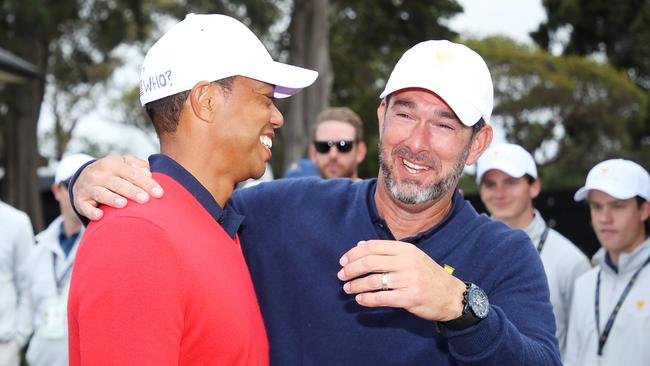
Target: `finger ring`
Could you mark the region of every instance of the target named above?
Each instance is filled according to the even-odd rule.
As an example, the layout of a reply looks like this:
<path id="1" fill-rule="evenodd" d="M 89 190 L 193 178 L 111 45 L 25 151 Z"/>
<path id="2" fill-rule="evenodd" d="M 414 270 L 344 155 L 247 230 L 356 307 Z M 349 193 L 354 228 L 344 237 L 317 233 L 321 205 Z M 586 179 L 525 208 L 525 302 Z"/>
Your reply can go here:
<path id="1" fill-rule="evenodd" d="M 382 274 L 381 272 L 381 290 L 388 290 L 389 288 L 389 275 L 387 272 L 383 272 Z"/>

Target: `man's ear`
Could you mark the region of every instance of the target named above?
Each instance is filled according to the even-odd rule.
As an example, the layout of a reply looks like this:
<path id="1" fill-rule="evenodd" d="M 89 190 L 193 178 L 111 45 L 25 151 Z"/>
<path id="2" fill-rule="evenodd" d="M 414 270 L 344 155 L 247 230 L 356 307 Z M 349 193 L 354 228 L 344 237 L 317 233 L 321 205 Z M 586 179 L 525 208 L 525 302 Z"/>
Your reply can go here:
<path id="1" fill-rule="evenodd" d="M 470 165 L 474 164 L 491 143 L 493 136 L 493 130 L 491 125 L 485 123 L 485 126 L 478 131 L 474 137 L 471 142 L 470 150 L 465 164 Z"/>
<path id="2" fill-rule="evenodd" d="M 381 137 L 383 132 L 383 128 L 385 117 L 385 113 L 386 115 L 388 105 L 387 105 L 385 97 L 381 102 L 377 110 L 377 114 L 379 127 L 379 138 L 381 142 Z"/>
<path id="3" fill-rule="evenodd" d="M 219 98 L 222 91 L 212 83 L 205 81 L 201 81 L 194 86 L 190 92 L 189 97 L 188 97 L 192 113 L 200 119 L 207 122 L 211 122 L 212 120 L 211 116 L 216 108 L 217 98 Z"/>
<path id="4" fill-rule="evenodd" d="M 537 197 L 540 194 L 541 190 L 541 183 L 540 179 L 535 179 L 530 185 L 530 198 L 533 199 Z"/>

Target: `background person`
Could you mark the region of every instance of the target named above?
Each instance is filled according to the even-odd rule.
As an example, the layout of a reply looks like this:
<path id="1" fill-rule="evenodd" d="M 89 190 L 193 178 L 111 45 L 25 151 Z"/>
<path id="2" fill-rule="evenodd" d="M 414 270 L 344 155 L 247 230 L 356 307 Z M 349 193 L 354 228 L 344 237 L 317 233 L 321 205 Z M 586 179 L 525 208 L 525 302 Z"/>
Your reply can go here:
<path id="1" fill-rule="evenodd" d="M 531 154 L 519 145 L 506 143 L 492 144 L 477 161 L 477 181 L 481 200 L 492 218 L 502 221 L 512 228 L 524 230 L 540 255 L 548 281 L 550 296 L 557 327 L 557 332 L 561 353 L 564 354 L 566 342 L 566 330 L 568 326 L 574 283 L 577 278 L 591 268 L 588 258 L 570 241 L 548 225 L 538 210 L 534 208 L 533 201 L 541 192 L 541 182 L 538 176 L 536 164 Z"/>
<path id="2" fill-rule="evenodd" d="M 20 362 L 20 349 L 26 342 L 30 332 L 29 327 L 21 326 L 25 323 L 17 320 L 23 318 L 29 318 L 29 312 L 27 302 L 27 276 L 25 264 L 30 251 L 34 243 L 33 229 L 29 217 L 24 213 L 1 201 L 0 202 L 0 365 L 17 366 Z"/>
<path id="3" fill-rule="evenodd" d="M 348 107 L 331 107 L 320 112 L 317 118 L 313 134 L 313 140 L 309 148 L 310 156 L 322 178 L 328 179 L 333 178 L 347 178 L 358 179 L 358 166 L 365 158 L 367 148 L 363 139 L 363 123 L 360 117 Z"/>
<path id="4" fill-rule="evenodd" d="M 60 215 L 43 231 L 36 236 L 36 246 L 31 250 L 26 267 L 28 274 L 28 301 L 30 313 L 29 325 L 34 331 L 27 350 L 26 358 L 30 366 L 68 366 L 67 300 L 71 273 L 78 246 L 84 231 L 84 227 L 72 208 L 67 186 L 72 175 L 84 164 L 92 160 L 91 156 L 84 154 L 72 154 L 64 157 L 57 166 L 51 190 L 60 207 Z"/>
<path id="5" fill-rule="evenodd" d="M 621 159 L 610 159 L 597 164 L 589 172 L 584 186 L 577 191 L 574 197 L 576 201 L 586 200 L 589 206 L 592 226 L 602 248 L 592 257 L 597 266 L 577 279 L 568 330 L 566 364 L 574 366 L 583 365 L 610 365 L 647 366 L 650 361 L 650 349 L 647 344 L 650 331 L 650 244 L 648 226 L 650 219 L 650 176 L 644 168 L 632 161 Z"/>

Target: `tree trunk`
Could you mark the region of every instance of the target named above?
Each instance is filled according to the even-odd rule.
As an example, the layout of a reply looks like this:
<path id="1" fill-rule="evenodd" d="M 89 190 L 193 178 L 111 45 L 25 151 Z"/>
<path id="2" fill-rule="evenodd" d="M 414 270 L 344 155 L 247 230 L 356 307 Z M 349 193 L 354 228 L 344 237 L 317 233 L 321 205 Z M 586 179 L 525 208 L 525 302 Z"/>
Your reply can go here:
<path id="1" fill-rule="evenodd" d="M 44 227 L 44 221 L 36 170 L 40 156 L 38 151 L 37 140 L 37 124 L 44 92 L 44 80 L 31 80 L 20 84 L 12 84 L 5 87 L 9 109 L 5 123 L 6 129 L 3 142 L 6 153 L 5 177 L 6 201 L 13 206 L 25 212 L 30 216 L 35 232 L 41 231 Z M 45 70 L 46 60 L 46 47 L 34 40 L 28 44 L 23 40 L 24 44 L 21 48 L 20 56 L 33 63 L 41 70 Z"/>
<path id="2" fill-rule="evenodd" d="M 298 94 L 290 98 L 285 120 L 285 124 L 282 130 L 282 139 L 284 150 L 283 166 L 278 171 L 284 172 L 284 168 L 296 160 L 305 157 L 311 138 L 312 127 L 318 113 L 329 105 L 333 76 L 329 48 L 329 22 L 330 0 L 295 0 L 289 29 L 290 41 L 290 57 L 293 64 L 313 69 L 319 72 L 319 77 L 315 83 Z"/>

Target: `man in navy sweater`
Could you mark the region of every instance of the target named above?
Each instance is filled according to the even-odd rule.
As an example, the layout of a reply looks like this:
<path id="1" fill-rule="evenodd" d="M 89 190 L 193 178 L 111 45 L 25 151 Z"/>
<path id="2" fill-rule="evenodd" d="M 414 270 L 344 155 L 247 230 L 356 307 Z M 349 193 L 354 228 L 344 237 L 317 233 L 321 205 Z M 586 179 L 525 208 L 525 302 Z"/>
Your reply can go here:
<path id="1" fill-rule="evenodd" d="M 346 180 L 280 180 L 237 191 L 229 204 L 246 218 L 240 230 L 241 242 L 257 292 L 268 333 L 272 363 L 280 365 L 560 365 L 560 360 L 547 282 L 539 256 L 525 234 L 478 214 L 456 189 L 464 164 L 473 164 L 489 144 L 493 133 L 489 121 L 493 104 L 493 88 L 488 68 L 480 56 L 465 46 L 445 41 L 425 41 L 408 50 L 397 63 L 385 87 L 377 113 L 380 133 L 380 169 L 378 178 L 357 182 Z M 124 163 L 122 157 L 108 157 L 90 165 L 81 173 L 74 188 L 75 204 L 80 213 L 94 220 L 101 218 L 98 202 L 115 206 L 119 194 L 143 203 L 150 194 L 160 196 L 160 187 L 142 172 L 145 162 Z"/>

